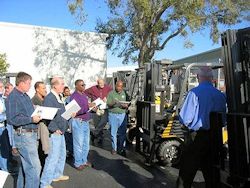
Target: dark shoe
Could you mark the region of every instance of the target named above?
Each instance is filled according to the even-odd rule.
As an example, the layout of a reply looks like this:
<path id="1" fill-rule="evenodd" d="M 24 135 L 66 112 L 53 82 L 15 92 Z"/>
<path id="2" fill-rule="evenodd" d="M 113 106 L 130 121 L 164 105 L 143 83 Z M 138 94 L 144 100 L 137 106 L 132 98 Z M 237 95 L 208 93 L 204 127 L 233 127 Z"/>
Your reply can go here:
<path id="1" fill-rule="evenodd" d="M 114 150 L 112 150 L 111 153 L 112 155 L 116 155 L 118 153 Z"/>
<path id="2" fill-rule="evenodd" d="M 85 168 L 88 167 L 92 167 L 93 165 L 89 162 L 87 162 L 83 165 L 81 165 Z"/>
<path id="3" fill-rule="evenodd" d="M 80 165 L 79 167 L 74 167 L 78 170 L 81 171 L 85 168 L 84 165 Z"/>
<path id="4" fill-rule="evenodd" d="M 126 152 L 123 148 L 122 150 L 118 151 L 118 154 L 124 157 L 126 157 Z"/>

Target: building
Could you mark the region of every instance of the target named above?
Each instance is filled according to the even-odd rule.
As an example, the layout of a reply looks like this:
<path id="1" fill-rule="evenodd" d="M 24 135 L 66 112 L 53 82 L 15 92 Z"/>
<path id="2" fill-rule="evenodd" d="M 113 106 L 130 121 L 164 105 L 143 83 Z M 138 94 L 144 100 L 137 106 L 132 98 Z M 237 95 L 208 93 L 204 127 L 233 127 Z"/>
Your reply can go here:
<path id="1" fill-rule="evenodd" d="M 201 53 L 197 54 L 187 57 L 183 58 L 173 61 L 173 64 L 177 64 L 192 63 L 219 63 L 221 60 L 221 48 L 217 48 L 212 50 L 211 50 Z"/>
<path id="2" fill-rule="evenodd" d="M 58 75 L 64 77 L 65 81 L 65 84 L 72 88 L 74 87 L 74 81 L 77 79 L 83 79 L 86 83 L 87 87 L 95 83 L 97 78 L 106 76 L 107 62 L 106 51 L 106 47 L 105 45 L 107 34 L 102 34 L 91 32 L 81 32 L 63 29 L 44 27 L 11 23 L 0 22 L 0 53 L 5 53 L 7 56 L 7 61 L 10 65 L 8 71 L 9 75 L 15 75 L 16 72 L 23 71 L 32 75 L 33 79 L 33 84 L 37 81 L 43 81 L 47 84 L 49 83 L 49 79 L 54 75 Z M 13 82 L 13 78 L 9 80 Z"/>

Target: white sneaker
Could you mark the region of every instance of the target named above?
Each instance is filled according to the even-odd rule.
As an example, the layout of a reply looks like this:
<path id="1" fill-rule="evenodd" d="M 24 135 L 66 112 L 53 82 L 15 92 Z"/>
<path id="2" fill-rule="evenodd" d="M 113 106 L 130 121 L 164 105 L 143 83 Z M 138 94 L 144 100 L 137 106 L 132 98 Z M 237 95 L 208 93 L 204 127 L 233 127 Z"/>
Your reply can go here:
<path id="1" fill-rule="evenodd" d="M 52 180 L 54 181 L 52 182 L 63 181 L 69 180 L 69 176 L 63 175 L 58 178 Z"/>

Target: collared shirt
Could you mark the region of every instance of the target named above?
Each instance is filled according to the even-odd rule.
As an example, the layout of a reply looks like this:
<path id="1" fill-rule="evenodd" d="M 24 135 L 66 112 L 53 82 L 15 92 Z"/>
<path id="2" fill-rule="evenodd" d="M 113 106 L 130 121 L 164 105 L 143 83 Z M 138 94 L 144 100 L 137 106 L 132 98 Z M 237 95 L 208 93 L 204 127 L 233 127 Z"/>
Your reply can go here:
<path id="1" fill-rule="evenodd" d="M 224 94 L 215 88 L 213 86 L 210 82 L 202 82 L 196 87 L 190 90 L 181 109 L 179 116 L 180 118 L 180 122 L 188 128 L 188 129 L 196 131 L 199 130 L 209 130 L 210 126 L 210 113 L 213 112 L 226 112 L 226 98 Z"/>
<path id="2" fill-rule="evenodd" d="M 77 113 L 75 118 L 79 118 L 85 121 L 88 121 L 90 119 L 90 115 L 88 111 L 89 110 L 88 99 L 85 93 L 81 93 L 77 91 L 73 91 L 75 92 L 70 96 L 70 101 L 72 101 L 74 99 L 78 104 L 81 108 Z"/>
<path id="3" fill-rule="evenodd" d="M 118 103 L 120 101 L 127 101 L 127 96 L 125 92 L 123 91 L 119 93 L 115 90 L 113 91 L 111 91 L 108 96 L 107 100 L 107 104 L 109 105 L 114 103 L 114 102 Z M 112 107 L 114 108 L 109 108 L 109 112 L 116 113 L 125 113 L 126 111 L 127 110 L 119 107 Z"/>
<path id="4" fill-rule="evenodd" d="M 54 94 L 58 102 L 64 104 L 63 95 L 61 94 L 56 93 L 52 88 L 51 93 L 53 93 Z"/>
<path id="5" fill-rule="evenodd" d="M 37 127 L 37 125 L 32 122 L 32 118 L 31 116 L 34 111 L 34 107 L 29 96 L 25 93 L 20 92 L 20 91 L 15 88 L 13 90 L 7 98 L 6 101 L 6 107 L 7 123 L 13 125 L 14 127 L 18 127 L 22 126 L 25 129 L 36 129 Z"/>
<path id="6" fill-rule="evenodd" d="M 98 98 L 104 99 L 106 96 L 106 99 L 110 91 L 112 91 L 112 88 L 108 85 L 105 84 L 103 88 L 101 88 L 97 85 L 91 87 L 85 90 L 84 93 L 90 98 L 91 98 L 92 101 L 96 100 Z"/>
<path id="7" fill-rule="evenodd" d="M 36 105 L 37 105 L 41 106 L 43 102 L 43 100 L 36 94 L 35 94 L 32 99 L 31 99 L 33 104 Z"/>

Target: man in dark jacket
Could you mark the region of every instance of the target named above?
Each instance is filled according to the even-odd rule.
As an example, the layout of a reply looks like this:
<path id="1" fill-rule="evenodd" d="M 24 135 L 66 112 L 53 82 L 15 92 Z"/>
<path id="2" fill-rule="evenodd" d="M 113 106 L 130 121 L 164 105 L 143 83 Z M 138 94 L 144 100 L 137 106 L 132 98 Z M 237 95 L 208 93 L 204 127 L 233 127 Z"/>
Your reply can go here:
<path id="1" fill-rule="evenodd" d="M 50 121 L 46 122 L 48 129 L 50 133 L 50 148 L 49 153 L 46 159 L 45 164 L 41 178 L 41 185 L 40 183 L 41 188 L 51 188 L 51 182 L 54 181 L 68 180 L 69 176 L 63 175 L 64 168 L 66 159 L 66 148 L 64 134 L 68 127 L 68 121 L 64 119 L 61 115 L 65 110 L 64 102 L 62 99 L 62 95 L 64 87 L 64 82 L 62 78 L 58 77 L 54 77 L 51 81 L 51 92 L 45 97 L 43 105 L 49 107 L 59 108 L 55 117 Z"/>

